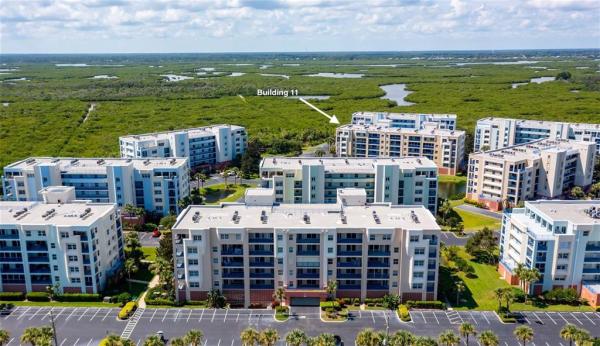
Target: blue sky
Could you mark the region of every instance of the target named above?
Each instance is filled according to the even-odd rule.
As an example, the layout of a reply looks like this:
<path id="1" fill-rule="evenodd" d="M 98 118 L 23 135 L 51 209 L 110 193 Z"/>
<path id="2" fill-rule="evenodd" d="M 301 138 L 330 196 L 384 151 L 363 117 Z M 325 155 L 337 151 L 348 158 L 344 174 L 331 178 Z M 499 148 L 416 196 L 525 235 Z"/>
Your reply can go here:
<path id="1" fill-rule="evenodd" d="M 513 49 L 546 48 L 600 48 L 600 0 L 493 0 L 489 1 L 465 0 L 367 0 L 361 1 L 333 0 L 144 0 L 3 0 L 0 6 L 0 53 L 7 53 L 202 52 L 305 51 L 370 51 Z"/>

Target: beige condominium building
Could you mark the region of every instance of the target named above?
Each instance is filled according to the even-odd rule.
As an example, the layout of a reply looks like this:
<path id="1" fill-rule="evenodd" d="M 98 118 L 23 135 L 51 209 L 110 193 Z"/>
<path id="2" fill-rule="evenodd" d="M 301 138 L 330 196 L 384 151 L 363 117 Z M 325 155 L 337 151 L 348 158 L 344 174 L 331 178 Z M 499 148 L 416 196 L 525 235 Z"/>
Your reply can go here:
<path id="1" fill-rule="evenodd" d="M 438 128 L 440 124 L 431 122 L 425 124 L 420 128 L 402 128 L 381 124 L 374 125 L 370 124 L 350 124 L 341 126 L 336 129 L 336 154 L 341 157 L 404 157 L 417 156 L 429 158 L 438 166 L 440 174 L 448 174 L 453 175 L 463 168 L 464 154 L 465 131 Z"/>
<path id="2" fill-rule="evenodd" d="M 594 143 L 569 140 L 556 140 L 545 139 L 486 152 L 472 153 L 469 157 L 467 192 L 467 198 L 485 203 L 491 210 L 499 210 L 505 202 L 514 205 L 522 201 L 539 198 L 558 198 L 574 186 L 587 186 L 592 183 L 595 149 Z"/>
<path id="3" fill-rule="evenodd" d="M 394 206 L 388 203 L 368 204 L 364 189 L 339 189 L 337 204 L 275 204 L 273 191 L 269 189 L 248 189 L 245 203 L 227 203 L 211 206 L 190 206 L 180 214 L 173 229 L 177 297 L 179 301 L 205 299 L 210 289 L 221 289 L 231 305 L 270 304 L 275 288 L 285 288 L 287 303 L 293 305 L 318 306 L 320 301 L 326 298 L 326 287 L 330 280 L 337 280 L 337 296 L 357 298 L 380 297 L 386 294 L 399 294 L 403 299 L 430 300 L 436 299 L 439 257 L 439 228 L 433 215 L 424 206 Z"/>

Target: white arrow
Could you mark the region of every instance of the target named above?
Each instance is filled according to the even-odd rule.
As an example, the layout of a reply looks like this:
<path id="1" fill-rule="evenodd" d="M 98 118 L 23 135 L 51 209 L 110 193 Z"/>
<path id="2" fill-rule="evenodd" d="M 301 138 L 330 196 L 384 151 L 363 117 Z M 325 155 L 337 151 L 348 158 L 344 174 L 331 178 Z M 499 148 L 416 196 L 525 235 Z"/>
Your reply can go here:
<path id="1" fill-rule="evenodd" d="M 331 116 L 326 113 L 310 103 L 304 99 L 303 98 L 299 98 L 300 102 L 301 101 L 318 112 L 322 114 L 328 118 L 330 120 L 329 123 L 336 124 L 340 124 L 340 123 L 335 115 Z"/>

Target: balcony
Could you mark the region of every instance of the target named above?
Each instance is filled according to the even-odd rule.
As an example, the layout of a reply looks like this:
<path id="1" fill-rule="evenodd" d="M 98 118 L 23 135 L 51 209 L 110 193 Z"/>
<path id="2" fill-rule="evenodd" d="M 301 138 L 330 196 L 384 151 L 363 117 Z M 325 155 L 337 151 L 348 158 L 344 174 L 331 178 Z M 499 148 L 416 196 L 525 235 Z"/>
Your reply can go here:
<path id="1" fill-rule="evenodd" d="M 28 262 L 34 263 L 38 263 L 43 262 L 41 263 L 48 262 L 49 262 L 49 257 L 47 256 L 29 256 L 28 258 Z"/>
<path id="2" fill-rule="evenodd" d="M 362 267 L 361 262 L 359 261 L 348 261 L 346 262 L 339 262 L 337 263 L 337 267 Z"/>
<path id="3" fill-rule="evenodd" d="M 0 239 L 19 239 L 19 234 L 17 233 L 15 234 L 0 234 Z"/>
<path id="4" fill-rule="evenodd" d="M 360 256 L 362 255 L 362 251 L 358 250 L 338 250 L 337 253 L 340 256 Z"/>
<path id="5" fill-rule="evenodd" d="M 223 261 L 222 264 L 223 267 L 243 267 L 243 261 Z"/>
<path id="6" fill-rule="evenodd" d="M 347 290 L 359 290 L 361 289 L 361 285 L 353 284 L 339 284 L 338 287 L 338 289 Z"/>
<path id="7" fill-rule="evenodd" d="M 320 237 L 318 237 L 312 238 L 314 237 L 309 237 L 297 236 L 296 241 L 296 243 L 305 244 L 319 244 L 320 242 Z"/>
<path id="8" fill-rule="evenodd" d="M 368 279 L 389 279 L 389 273 L 368 273 L 367 276 Z"/>
<path id="9" fill-rule="evenodd" d="M 237 271 L 230 272 L 224 271 L 222 275 L 223 278 L 243 278 L 244 276 L 244 272 L 242 271 L 237 272 Z"/>
<path id="10" fill-rule="evenodd" d="M 306 272 L 298 271 L 296 277 L 299 278 L 311 278 L 316 279 L 320 277 L 320 276 L 319 272 Z"/>
<path id="11" fill-rule="evenodd" d="M 600 268 L 584 268 L 583 271 L 584 274 L 600 274 Z"/>
<path id="12" fill-rule="evenodd" d="M 21 262 L 24 260 L 20 257 L 0 257 L 0 262 Z"/>
<path id="13" fill-rule="evenodd" d="M 248 243 L 273 243 L 274 240 L 273 237 L 249 237 L 248 241 L 250 242 Z"/>
<path id="14" fill-rule="evenodd" d="M 48 285 L 52 284 L 52 280 L 48 278 L 49 279 L 32 279 L 31 282 L 33 284 L 41 284 Z"/>
<path id="15" fill-rule="evenodd" d="M 274 267 L 274 261 L 263 262 L 259 261 L 250 261 L 249 266 L 252 267 Z"/>
<path id="16" fill-rule="evenodd" d="M 298 256 L 319 256 L 319 253 L 321 253 L 317 250 L 298 250 L 297 253 Z"/>
<path id="17" fill-rule="evenodd" d="M 274 289 L 274 284 L 252 284 L 251 282 L 250 287 L 252 289 Z"/>
<path id="18" fill-rule="evenodd" d="M 596 245 L 588 244 L 585 249 L 587 251 L 600 251 L 600 245 Z"/>
<path id="19" fill-rule="evenodd" d="M 585 262 L 595 263 L 600 262 L 600 257 L 585 257 L 584 259 L 584 263 Z"/>
<path id="20" fill-rule="evenodd" d="M 49 267 L 46 267 L 42 268 L 30 268 L 30 273 L 49 273 L 51 272 Z"/>
<path id="21" fill-rule="evenodd" d="M 222 255 L 235 255 L 239 256 L 243 255 L 243 249 L 241 248 L 223 248 L 221 252 Z"/>
<path id="22" fill-rule="evenodd" d="M 298 284 L 297 287 L 299 289 L 320 289 L 319 284 Z"/>
<path id="23" fill-rule="evenodd" d="M 316 268 L 320 267 L 321 263 L 319 262 L 309 262 L 299 261 L 297 262 L 296 263 L 296 267 L 299 268 L 303 267 L 306 268 Z"/>
<path id="24" fill-rule="evenodd" d="M 361 273 L 337 273 L 337 278 L 340 279 L 360 279 L 361 277 Z"/>
<path id="25" fill-rule="evenodd" d="M 33 245 L 27 244 L 26 249 L 27 247 L 27 251 L 48 251 L 48 248 L 46 244 L 39 244 Z"/>
<path id="26" fill-rule="evenodd" d="M 368 253 L 369 256 L 390 256 L 390 251 L 383 251 L 369 250 Z"/>
<path id="27" fill-rule="evenodd" d="M 251 277 L 249 278 L 274 278 L 274 272 L 250 272 L 249 276 Z"/>
<path id="28" fill-rule="evenodd" d="M 5 247 L 0 247 L 0 251 L 4 251 L 9 252 L 9 251 L 16 252 L 21 252 L 21 247 L 19 246 L 3 246 Z"/>
<path id="29" fill-rule="evenodd" d="M 337 240 L 338 243 L 345 244 L 361 244 L 362 242 L 362 238 L 344 238 L 338 237 Z"/>
<path id="30" fill-rule="evenodd" d="M 368 267 L 373 268 L 382 267 L 380 268 L 385 268 L 389 267 L 389 262 L 385 261 L 381 261 L 369 260 L 368 263 Z"/>
<path id="31" fill-rule="evenodd" d="M 244 288 L 244 284 L 242 283 L 224 283 L 223 285 L 223 289 L 242 289 Z"/>
<path id="32" fill-rule="evenodd" d="M 367 289 L 370 290 L 387 290 L 389 289 L 389 285 L 386 285 L 374 283 L 369 283 L 368 281 L 367 285 Z"/>
<path id="33" fill-rule="evenodd" d="M 2 268 L 1 270 L 0 268 L 0 272 L 5 273 L 24 273 L 24 268 Z"/>
<path id="34" fill-rule="evenodd" d="M 252 256 L 273 256 L 274 254 L 273 250 L 254 250 L 250 249 L 248 253 Z"/>

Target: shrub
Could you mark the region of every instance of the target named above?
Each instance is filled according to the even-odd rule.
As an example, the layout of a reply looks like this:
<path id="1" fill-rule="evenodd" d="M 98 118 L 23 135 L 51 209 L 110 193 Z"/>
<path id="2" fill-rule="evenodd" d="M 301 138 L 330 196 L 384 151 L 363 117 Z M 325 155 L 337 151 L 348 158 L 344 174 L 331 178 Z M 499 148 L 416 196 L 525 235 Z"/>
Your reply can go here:
<path id="1" fill-rule="evenodd" d="M 127 302 L 131 301 L 132 296 L 131 295 L 131 294 L 127 292 L 123 292 L 116 296 L 116 301 L 122 306 L 124 306 Z"/>
<path id="2" fill-rule="evenodd" d="M 337 304 L 341 306 L 342 308 L 346 306 L 346 300 L 343 298 L 338 298 L 337 300 Z"/>
<path id="3" fill-rule="evenodd" d="M 288 311 L 288 307 L 284 306 L 280 306 L 276 307 L 276 312 L 279 313 L 287 313 Z"/>
<path id="4" fill-rule="evenodd" d="M 513 299 L 514 302 L 522 303 L 525 302 L 526 298 L 526 296 L 523 290 L 519 288 L 515 287 L 512 287 L 512 291 Z"/>
<path id="5" fill-rule="evenodd" d="M 175 305 L 175 301 L 167 298 L 145 298 L 145 301 L 147 305 L 160 306 L 173 306 Z"/>
<path id="6" fill-rule="evenodd" d="M 191 300 L 186 302 L 187 305 L 200 306 L 207 306 L 207 301 L 205 300 Z"/>
<path id="7" fill-rule="evenodd" d="M 398 311 L 398 315 L 400 319 L 404 322 L 408 322 L 411 321 L 411 318 L 408 307 L 405 305 L 403 304 L 399 306 Z"/>
<path id="8" fill-rule="evenodd" d="M 98 294 L 76 293 L 63 293 L 65 294 L 57 295 L 54 297 L 54 301 L 55 300 L 63 302 L 91 302 L 100 301 L 102 297 Z"/>
<path id="9" fill-rule="evenodd" d="M 7 301 L 17 301 L 24 300 L 25 296 L 26 295 L 22 292 L 0 292 L 0 300 Z"/>
<path id="10" fill-rule="evenodd" d="M 122 320 L 127 319 L 134 313 L 137 308 L 137 302 L 128 302 L 121 310 L 119 313 L 118 317 Z"/>
<path id="11" fill-rule="evenodd" d="M 360 299 L 358 298 L 354 298 L 353 301 L 353 305 L 356 306 L 360 306 Z"/>
<path id="12" fill-rule="evenodd" d="M 446 309 L 446 304 L 440 301 L 407 301 L 406 304 L 410 310 L 410 308 L 425 309 Z"/>
<path id="13" fill-rule="evenodd" d="M 42 302 L 46 302 L 50 301 L 50 297 L 48 293 L 46 292 L 31 292 L 27 293 L 26 297 L 28 301 Z"/>
<path id="14" fill-rule="evenodd" d="M 276 301 L 273 301 L 271 304 L 272 308 L 276 308 L 276 307 L 280 306 L 280 302 Z"/>
<path id="15" fill-rule="evenodd" d="M 544 293 L 544 298 L 548 303 L 559 304 L 575 304 L 579 302 L 579 298 L 576 290 L 572 288 L 557 288 L 550 291 Z"/>
<path id="16" fill-rule="evenodd" d="M 476 206 L 480 208 L 487 209 L 487 206 L 482 202 L 478 202 L 478 201 L 465 198 L 464 201 L 465 203 L 470 204 Z"/>

